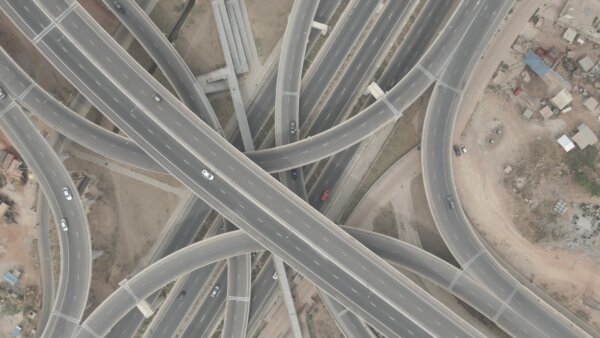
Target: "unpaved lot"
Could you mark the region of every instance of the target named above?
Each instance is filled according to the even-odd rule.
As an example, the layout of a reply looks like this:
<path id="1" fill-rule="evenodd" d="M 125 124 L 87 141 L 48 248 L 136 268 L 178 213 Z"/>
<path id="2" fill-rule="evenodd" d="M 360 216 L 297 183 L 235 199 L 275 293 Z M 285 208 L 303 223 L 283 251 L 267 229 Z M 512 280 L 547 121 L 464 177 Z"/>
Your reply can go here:
<path id="1" fill-rule="evenodd" d="M 257 50 L 261 63 L 265 62 L 271 52 L 278 42 L 283 36 L 287 23 L 288 16 L 291 10 L 294 1 L 288 0 L 245 0 L 247 10 L 254 37 Z"/>
<path id="2" fill-rule="evenodd" d="M 200 75 L 217 69 L 221 67 L 225 64 L 223 55 L 214 18 L 210 0 L 197 0 L 185 22 L 178 34 L 174 45 L 194 75 Z M 151 14 L 151 18 L 164 33 L 168 34 L 179 17 L 187 1 L 181 0 L 169 0 L 167 1 L 159 1 Z"/>
<path id="3" fill-rule="evenodd" d="M 177 202 L 177 196 L 163 191 L 86 161 L 71 157 L 65 162 L 68 168 L 72 168 L 78 175 L 88 175 L 91 180 L 83 197 L 90 202 L 91 206 L 87 209 L 92 239 L 92 249 L 103 254 L 94 260 L 92 273 L 95 277 L 92 281 L 90 296 L 92 307 L 89 311 L 95 307 L 113 291 L 118 287 L 118 283 L 132 271 L 138 262 L 148 251 L 162 229 Z"/>
<path id="4" fill-rule="evenodd" d="M 584 310 L 593 321 L 600 320 L 600 314 L 582 305 L 583 299 L 588 296 L 600 297 L 600 274 L 598 261 L 577 248 L 570 249 L 547 226 L 549 222 L 556 221 L 569 227 L 570 213 L 558 216 L 552 214 L 552 207 L 559 198 L 574 204 L 583 202 L 599 204 L 600 199 L 591 197 L 575 184 L 571 176 L 564 174 L 563 155 L 554 140 L 552 129 L 569 130 L 567 121 L 552 121 L 542 124 L 523 120 L 516 108 L 489 91 L 473 116 L 461 139 L 469 148 L 469 154 L 455 162 L 455 176 L 460 195 L 467 212 L 485 239 L 493 245 L 497 251 L 525 276 L 576 312 Z M 502 127 L 503 133 L 501 138 L 496 135 L 496 144 L 490 145 L 487 141 L 493 129 Z M 503 169 L 509 164 L 515 171 L 507 175 Z"/>
<path id="5" fill-rule="evenodd" d="M 508 49 L 519 31 L 525 32 L 528 39 L 537 39 L 544 48 L 555 47 L 564 50 L 559 38 L 553 37 L 559 30 L 552 30 L 552 21 L 550 20 L 540 28 L 551 33 L 540 35 L 537 30 L 526 24 L 512 24 L 508 30 L 513 36 L 504 36 L 504 44 L 492 44 L 492 52 L 487 52 L 467 90 L 471 94 L 463 103 L 462 115 L 459 119 L 456 142 L 467 144 L 470 153 L 455 161 L 455 177 L 462 203 L 467 213 L 480 232 L 502 257 L 535 285 L 541 288 L 600 330 L 600 312 L 582 303 L 587 299 L 598 299 L 600 287 L 600 273 L 598 258 L 598 247 L 569 246 L 562 236 L 555 236 L 539 225 L 555 222 L 561 225 L 561 231 L 568 230 L 571 213 L 580 202 L 599 204 L 600 200 L 591 196 L 581 188 L 575 185 L 570 174 L 565 173 L 564 156 L 555 139 L 563 133 L 573 136 L 573 129 L 583 121 L 597 134 L 600 130 L 593 114 L 581 109 L 579 98 L 574 99 L 573 112 L 544 121 L 536 114 L 531 122 L 523 119 L 521 115 L 525 102 L 501 88 L 511 77 L 504 78 L 500 86 L 490 86 L 483 96 L 473 94 L 485 87 L 501 59 L 518 68 L 515 62 L 521 59 Z M 566 200 L 569 210 L 565 215 L 551 215 L 551 206 L 559 199 Z M 535 222 L 535 217 L 549 216 L 544 222 Z M 530 87 L 531 96 L 539 95 L 536 88 Z M 503 172 L 507 165 L 515 170 L 509 174 Z M 499 128 L 503 130 L 500 136 L 493 131 Z M 489 143 L 490 138 L 496 139 L 494 144 Z M 515 75 L 522 75 L 517 68 Z M 543 13 L 551 13 L 553 7 Z"/>

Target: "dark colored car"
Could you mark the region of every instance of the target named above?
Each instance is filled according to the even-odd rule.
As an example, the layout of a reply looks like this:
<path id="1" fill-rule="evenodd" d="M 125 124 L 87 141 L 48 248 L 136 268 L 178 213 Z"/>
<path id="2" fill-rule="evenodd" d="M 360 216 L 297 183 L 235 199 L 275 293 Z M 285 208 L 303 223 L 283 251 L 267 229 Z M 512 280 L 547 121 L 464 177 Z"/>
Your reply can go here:
<path id="1" fill-rule="evenodd" d="M 297 169 L 292 169 L 291 171 L 291 175 L 293 180 L 296 180 L 298 175 Z"/>
<path id="2" fill-rule="evenodd" d="M 448 202 L 449 207 L 452 209 L 454 209 L 455 205 L 454 204 L 453 198 L 449 195 L 447 195 L 446 198 Z"/>
<path id="3" fill-rule="evenodd" d="M 181 291 L 178 297 L 179 302 L 183 302 L 184 299 L 186 295 L 186 291 L 184 290 L 182 291 Z"/>
<path id="4" fill-rule="evenodd" d="M 122 11 L 123 9 L 123 7 L 121 3 L 117 1 L 116 0 L 113 4 L 114 8 L 118 11 Z"/>
<path id="5" fill-rule="evenodd" d="M 459 145 L 454 145 L 453 148 L 454 152 L 457 157 L 460 157 L 462 153 L 461 149 L 460 149 Z"/>

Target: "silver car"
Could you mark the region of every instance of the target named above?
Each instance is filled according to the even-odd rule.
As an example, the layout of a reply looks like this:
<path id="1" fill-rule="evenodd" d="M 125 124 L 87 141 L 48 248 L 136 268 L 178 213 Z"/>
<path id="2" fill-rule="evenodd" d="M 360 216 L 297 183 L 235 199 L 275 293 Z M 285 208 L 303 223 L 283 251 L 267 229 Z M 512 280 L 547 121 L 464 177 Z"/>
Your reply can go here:
<path id="1" fill-rule="evenodd" d="M 154 101 L 157 102 L 157 103 L 162 101 L 162 97 L 157 93 L 153 93 L 152 98 L 153 96 Z"/>
<path id="2" fill-rule="evenodd" d="M 62 231 L 68 231 L 69 227 L 68 229 L 67 220 L 64 218 L 59 221 L 59 224 Z"/>
<path id="3" fill-rule="evenodd" d="M 202 172 L 201 172 L 204 177 L 208 180 L 212 180 L 214 179 L 214 175 L 209 172 L 208 170 L 204 169 L 203 168 Z"/>
<path id="4" fill-rule="evenodd" d="M 219 293 L 220 289 L 220 285 L 218 284 L 216 284 L 213 288 L 210 294 L 211 299 L 212 298 L 216 297 Z"/>
<path id="5" fill-rule="evenodd" d="M 63 190 L 63 194 L 66 200 L 71 201 L 73 197 L 68 187 L 63 187 L 62 192 Z"/>

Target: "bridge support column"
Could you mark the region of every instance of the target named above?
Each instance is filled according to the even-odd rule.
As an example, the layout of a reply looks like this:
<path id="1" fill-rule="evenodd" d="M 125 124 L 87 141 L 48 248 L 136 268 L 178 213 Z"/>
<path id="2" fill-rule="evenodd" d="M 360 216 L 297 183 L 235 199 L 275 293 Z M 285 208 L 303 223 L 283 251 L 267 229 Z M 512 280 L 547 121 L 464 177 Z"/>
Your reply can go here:
<path id="1" fill-rule="evenodd" d="M 367 88 L 368 93 L 372 95 L 375 99 L 375 100 L 379 100 L 385 94 L 383 91 L 376 82 L 372 82 Z"/>

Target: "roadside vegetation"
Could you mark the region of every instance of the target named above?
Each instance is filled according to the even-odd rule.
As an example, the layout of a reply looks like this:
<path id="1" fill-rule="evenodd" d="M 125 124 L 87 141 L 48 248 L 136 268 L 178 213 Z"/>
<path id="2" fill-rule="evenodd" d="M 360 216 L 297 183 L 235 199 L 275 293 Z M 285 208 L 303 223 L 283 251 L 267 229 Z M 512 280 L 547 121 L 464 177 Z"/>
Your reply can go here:
<path id="1" fill-rule="evenodd" d="M 588 146 L 583 150 L 577 149 L 571 152 L 567 153 L 566 162 L 570 169 L 574 179 L 577 184 L 582 187 L 593 196 L 600 197 L 600 183 L 598 183 L 598 170 L 596 166 L 598 154 L 598 149 L 592 146 Z"/>

